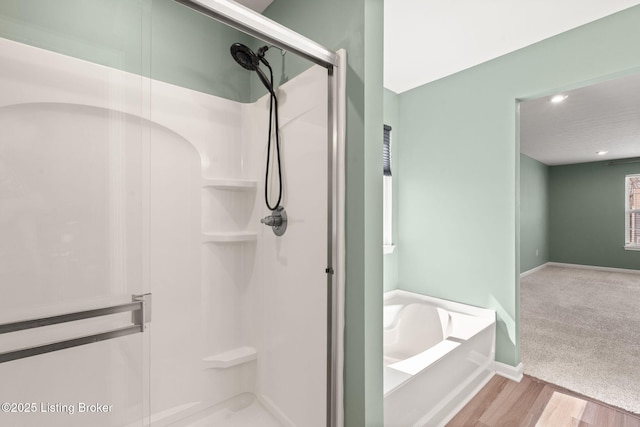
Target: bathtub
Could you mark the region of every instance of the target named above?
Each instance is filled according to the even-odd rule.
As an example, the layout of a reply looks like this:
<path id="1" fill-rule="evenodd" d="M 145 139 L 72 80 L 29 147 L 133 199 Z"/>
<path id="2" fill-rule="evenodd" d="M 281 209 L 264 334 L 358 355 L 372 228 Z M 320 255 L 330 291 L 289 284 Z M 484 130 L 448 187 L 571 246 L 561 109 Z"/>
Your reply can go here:
<path id="1" fill-rule="evenodd" d="M 438 426 L 446 424 L 486 383 L 494 375 L 495 343 L 495 311 L 466 305 L 400 290 L 386 292 L 384 298 L 384 422 L 385 427 Z"/>

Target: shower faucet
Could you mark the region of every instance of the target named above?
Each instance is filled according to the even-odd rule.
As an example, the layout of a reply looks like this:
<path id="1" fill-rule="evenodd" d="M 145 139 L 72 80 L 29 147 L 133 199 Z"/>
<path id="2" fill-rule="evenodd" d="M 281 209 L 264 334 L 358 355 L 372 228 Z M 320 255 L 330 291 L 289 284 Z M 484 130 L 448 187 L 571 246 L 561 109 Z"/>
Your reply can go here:
<path id="1" fill-rule="evenodd" d="M 261 219 L 260 222 L 268 226 L 272 227 L 273 232 L 277 236 L 281 236 L 285 233 L 287 226 L 287 216 L 286 212 L 282 206 L 279 206 L 268 216 Z"/>

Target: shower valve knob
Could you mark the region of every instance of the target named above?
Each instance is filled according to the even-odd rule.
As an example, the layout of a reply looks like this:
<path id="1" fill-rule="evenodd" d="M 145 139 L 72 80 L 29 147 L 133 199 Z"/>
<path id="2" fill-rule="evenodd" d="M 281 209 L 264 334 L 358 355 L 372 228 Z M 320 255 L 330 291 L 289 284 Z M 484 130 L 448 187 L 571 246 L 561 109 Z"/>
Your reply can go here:
<path id="1" fill-rule="evenodd" d="M 271 215 L 268 216 L 261 219 L 260 222 L 268 226 L 272 227 L 274 234 L 278 236 L 282 236 L 286 230 L 287 226 L 287 216 L 286 212 L 283 207 L 280 206 L 274 210 Z"/>
<path id="2" fill-rule="evenodd" d="M 260 222 L 268 226 L 280 226 L 282 223 L 282 218 L 280 217 L 272 216 L 268 216 L 260 220 Z"/>

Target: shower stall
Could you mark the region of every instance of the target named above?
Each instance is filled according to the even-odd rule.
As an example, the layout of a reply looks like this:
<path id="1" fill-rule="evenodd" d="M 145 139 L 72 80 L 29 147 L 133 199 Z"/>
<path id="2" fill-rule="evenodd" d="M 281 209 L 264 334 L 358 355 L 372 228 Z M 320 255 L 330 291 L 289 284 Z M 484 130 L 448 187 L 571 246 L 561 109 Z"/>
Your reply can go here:
<path id="1" fill-rule="evenodd" d="M 65 27 L 64 19 L 75 10 L 62 11 L 57 17 L 0 5 L 0 243 L 0 426 L 341 426 L 342 376 L 343 236 L 344 52 L 333 52 L 230 0 L 95 0 L 95 9 L 76 11 L 109 21 L 109 28 L 133 33 L 138 57 L 132 60 L 130 50 L 104 49 L 96 37 L 78 38 L 82 30 Z M 276 72 L 271 92 L 258 75 L 241 69 L 229 53 L 233 42 L 263 53 Z M 286 209 L 286 233 L 279 233 L 262 223 L 282 208 Z M 171 60 L 188 48 L 196 51 L 188 64 Z M 274 127 L 269 112 L 273 95 L 277 96 L 278 124 Z M 265 204 L 265 195 L 280 206 Z M 279 147 L 267 142 L 277 136 Z"/>

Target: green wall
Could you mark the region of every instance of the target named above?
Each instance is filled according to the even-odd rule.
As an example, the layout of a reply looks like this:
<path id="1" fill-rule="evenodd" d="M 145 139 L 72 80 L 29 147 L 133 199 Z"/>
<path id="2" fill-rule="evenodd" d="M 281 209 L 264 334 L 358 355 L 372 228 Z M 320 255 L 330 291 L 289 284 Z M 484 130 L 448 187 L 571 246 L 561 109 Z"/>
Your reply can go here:
<path id="1" fill-rule="evenodd" d="M 549 231 L 550 259 L 555 262 L 629 269 L 640 269 L 640 252 L 624 250 L 624 241 L 625 174 L 640 174 L 640 164 L 636 163 L 609 166 L 604 162 L 589 163 L 549 167 L 550 227 Z"/>
<path id="2" fill-rule="evenodd" d="M 207 93 L 246 103 L 253 100 L 250 83 L 251 73 L 241 70 L 229 55 L 229 46 L 236 41 L 248 44 L 255 43 L 252 38 L 218 23 L 171 0 L 57 0 L 53 1 L 33 0 L 1 0 L 0 5 L 0 36 L 9 39 L 89 61 Z"/>
<path id="3" fill-rule="evenodd" d="M 151 12 L 151 76 L 155 79 L 240 102 L 254 102 L 261 94 L 252 93 L 251 79 L 258 79 L 254 72 L 246 71 L 234 61 L 230 54 L 230 46 L 236 42 L 251 46 L 259 42 L 255 39 L 171 0 L 152 0 Z"/>
<path id="4" fill-rule="evenodd" d="M 640 173 L 640 164 L 634 163 L 609 166 L 604 162 L 597 162 L 549 167 L 522 154 L 520 158 L 520 272 L 525 272 L 547 262 L 553 262 L 627 269 L 640 269 L 640 252 L 624 250 L 624 184 L 626 175 Z"/>
<path id="5" fill-rule="evenodd" d="M 636 70 L 640 67 L 640 24 L 640 7 L 636 6 L 504 56 L 401 94 L 399 101 L 400 127 L 402 131 L 402 149 L 399 153 L 402 175 L 399 198 L 399 240 L 400 244 L 399 281 L 402 288 L 497 310 L 498 319 L 496 349 L 496 360 L 515 366 L 520 362 L 519 309 L 519 223 L 519 148 L 517 144 L 516 100 L 535 97 Z"/>
<path id="6" fill-rule="evenodd" d="M 549 198 L 548 194 L 549 182 L 549 167 L 521 153 L 520 161 L 520 273 L 525 272 L 549 262 L 549 246 L 548 242 L 549 222 Z"/>
<path id="7" fill-rule="evenodd" d="M 398 94 L 387 89 L 384 89 L 383 107 L 384 109 L 384 123 L 392 127 L 391 136 L 391 154 L 393 181 L 393 209 L 392 213 L 393 221 L 392 230 L 393 238 L 393 242 L 396 247 L 393 253 L 384 255 L 383 274 L 384 292 L 399 288 L 398 279 L 399 245 L 398 244 L 399 233 L 398 226 L 398 200 L 401 171 L 401 166 L 399 162 L 400 133 L 398 111 Z"/>
<path id="8" fill-rule="evenodd" d="M 149 66 L 149 55 L 150 15 L 143 10 L 149 6 L 141 1 L 115 0 L 108 2 L 96 0 L 61 0 L 53 1 L 31 0 L 3 0 L 0 4 L 0 36 L 20 42 L 78 58 L 143 75 Z"/>
<path id="9" fill-rule="evenodd" d="M 383 84 L 382 80 L 383 58 L 383 0 L 277 0 L 266 10 L 265 15 L 333 50 L 345 48 L 348 56 L 347 76 L 346 195 L 346 257 L 345 394 L 345 426 L 350 427 L 361 426 L 374 427 L 383 425 L 382 348 L 382 196 L 381 154 L 383 119 Z M 295 64 L 287 65 L 287 74 L 293 73 Z"/>

